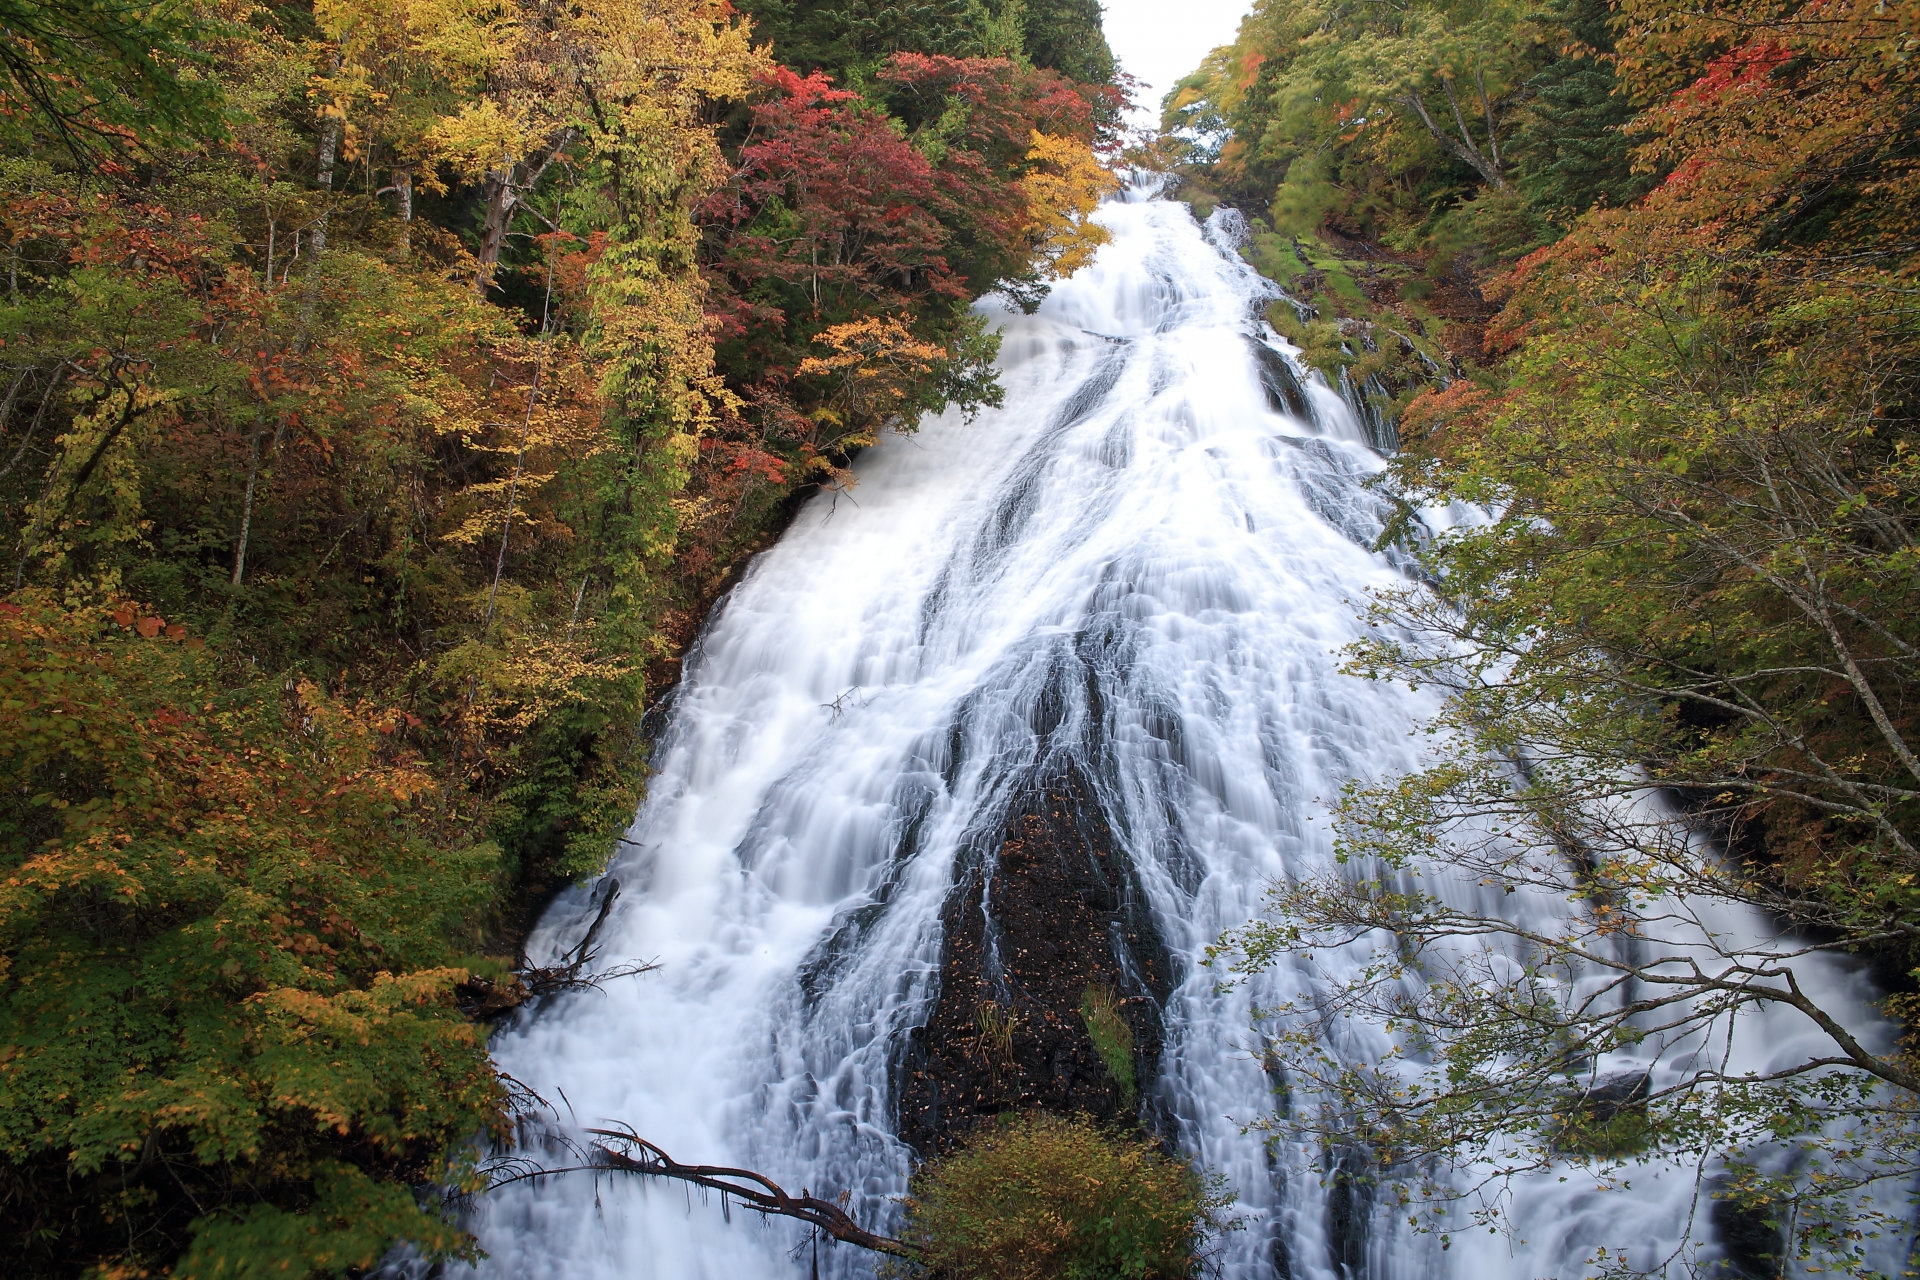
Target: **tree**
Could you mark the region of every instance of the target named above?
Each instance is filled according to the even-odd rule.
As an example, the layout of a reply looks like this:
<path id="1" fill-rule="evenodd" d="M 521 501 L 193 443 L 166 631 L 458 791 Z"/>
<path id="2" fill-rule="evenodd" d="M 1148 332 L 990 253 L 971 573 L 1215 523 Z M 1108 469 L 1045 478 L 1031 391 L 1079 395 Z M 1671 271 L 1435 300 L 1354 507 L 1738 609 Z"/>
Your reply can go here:
<path id="1" fill-rule="evenodd" d="M 1096 0 L 1028 0 L 1015 11 L 1022 11 L 1025 56 L 1036 66 L 1055 70 L 1068 79 L 1085 84 L 1100 85 L 1113 84 L 1118 68 L 1102 31 L 1101 10 Z"/>
<path id="2" fill-rule="evenodd" d="M 781 63 L 804 74 L 823 72 L 845 86 L 862 86 L 893 53 L 906 52 L 959 57 L 999 58 L 1054 71 L 1075 82 L 1098 87 L 1113 84 L 1117 68 L 1102 30 L 1099 6 L 1091 0 L 924 0 L 910 4 L 880 4 L 865 0 L 753 0 L 742 6 Z"/>
<path id="3" fill-rule="evenodd" d="M 1633 170 L 1634 139 L 1627 130 L 1636 112 L 1611 64 L 1614 42 L 1609 9 L 1590 0 L 1578 0 L 1565 9 L 1563 37 L 1570 44 L 1525 82 L 1519 95 L 1525 100 L 1506 152 L 1517 170 L 1515 184 L 1528 202 L 1564 226 L 1597 203 L 1619 208 L 1632 204 L 1655 184 L 1655 174 Z"/>
<path id="4" fill-rule="evenodd" d="M 531 915 L 568 877 L 600 870 L 639 799 L 647 755 L 640 719 L 725 574 L 778 527 L 789 496 L 843 472 L 850 451 L 934 408 L 995 402 L 992 334 L 968 304 L 1005 274 L 1041 277 L 1086 249 L 1101 174 L 1088 166 L 1102 92 L 981 55 L 874 66 L 868 99 L 781 73 L 728 4 L 326 0 L 239 11 L 16 6 L 0 86 L 0 518 L 11 594 L 0 608 L 0 765 L 13 772 L 0 806 L 0 1240 L 27 1275 L 360 1271 L 402 1237 L 438 1257 L 470 1256 L 473 1244 L 418 1187 L 472 1190 L 467 1143 L 501 1125 L 510 1087 L 490 1074 L 480 1018 L 535 994 L 541 981 L 505 982 Z M 782 225 L 833 261 L 816 302 Z M 1014 9 L 987 16 L 988 37 L 1018 44 Z"/>
<path id="5" fill-rule="evenodd" d="M 1288 1011 L 1275 1038 L 1299 1088 L 1324 1090 L 1325 1110 L 1307 1123 L 1372 1149 L 1387 1178 L 1420 1181 L 1423 1160 L 1484 1166 L 1500 1177 L 1574 1160 L 1602 1170 L 1653 1157 L 1732 1167 L 1731 1196 L 1798 1230 L 1802 1251 L 1848 1253 L 1876 1216 L 1853 1193 L 1910 1175 L 1920 1151 L 1920 1077 L 1909 1051 L 1853 1024 L 1816 975 L 1823 956 L 1878 950 L 1911 964 L 1920 813 L 1907 716 L 1912 703 L 1911 516 L 1916 479 L 1909 451 L 1873 439 L 1869 406 L 1836 404 L 1828 379 L 1845 352 L 1799 348 L 1806 375 L 1719 360 L 1737 342 L 1663 297 L 1630 328 L 1626 306 L 1610 310 L 1609 368 L 1536 338 L 1527 365 L 1560 376 L 1508 404 L 1450 457 L 1458 469 L 1401 487 L 1402 497 L 1476 501 L 1496 513 L 1492 522 L 1441 537 L 1421 553 L 1436 586 L 1381 598 L 1374 612 L 1380 638 L 1353 650 L 1354 672 L 1445 691 L 1434 762 L 1417 774 L 1351 788 L 1340 806 L 1342 874 L 1277 887 L 1264 920 L 1229 940 L 1242 968 L 1264 969 L 1285 953 L 1355 951 L 1357 972 Z M 1728 1071 L 1726 1055 L 1752 1017 L 1777 1008 L 1820 1042 L 1802 1058 Z M 1345 1016 L 1374 1018 L 1396 1035 L 1396 1051 L 1380 1063 L 1330 1057 L 1323 1036 Z M 1444 1200 L 1465 1192 L 1435 1179 L 1422 1189 Z"/>
<path id="6" fill-rule="evenodd" d="M 695 538 L 724 562 L 728 543 L 753 523 L 741 513 L 774 505 L 802 484 L 849 485 L 847 460 L 886 429 L 911 430 L 921 413 L 998 404 L 999 390 L 990 366 L 998 343 L 969 303 L 984 290 L 999 288 L 1035 306 L 1049 279 L 1081 265 L 1104 236 L 1090 215 L 1113 181 L 1094 156 L 1101 94 L 1004 60 L 901 54 L 873 73 L 885 106 L 833 85 L 827 76 L 779 69 L 763 75 L 731 179 L 699 211 L 719 355 L 741 407 L 704 440 L 696 484 L 711 541 Z"/>
<path id="7" fill-rule="evenodd" d="M 144 4 L 136 0 L 8 0 L 0 8 L 0 69 L 6 77 L 0 88 L 0 112 L 10 144 L 21 141 L 22 125 L 32 121 L 48 129 L 76 160 L 82 162 L 102 148 L 115 149 L 135 140 L 143 145 L 219 128 L 219 91 L 193 48 L 201 23 L 190 6 L 170 0 Z"/>
<path id="8" fill-rule="evenodd" d="M 742 7 L 781 63 L 805 75 L 823 72 L 834 79 L 863 84 L 889 56 L 905 50 L 958 56 L 981 55 L 989 14 L 982 5 L 961 0 L 920 0 L 906 4 L 885 4 L 862 0 L 830 4 L 812 0 L 755 0 Z M 1006 49 L 994 49 L 992 55 L 1005 55 Z"/>
<path id="9" fill-rule="evenodd" d="M 1292 160 L 1334 143 L 1359 143 L 1358 151 L 1378 158 L 1434 149 L 1473 170 L 1486 186 L 1504 191 L 1509 185 L 1500 118 L 1542 39 L 1531 14 L 1489 3 L 1427 3 L 1393 11 L 1338 3 L 1304 6 L 1256 5 L 1234 45 L 1214 51 L 1201 71 L 1181 82 L 1168 100 L 1167 127 L 1179 131 L 1201 105 L 1233 123 L 1234 140 L 1218 159 L 1231 170 L 1251 163 L 1282 172 Z"/>
<path id="10" fill-rule="evenodd" d="M 264 1262 L 300 1275 L 367 1267 L 399 1236 L 438 1256 L 471 1256 L 466 1235 L 412 1195 L 415 1181 L 473 1182 L 469 1137 L 503 1123 L 503 1099 L 479 1032 L 453 1005 L 498 850 L 489 844 L 436 848 L 402 816 L 431 804 L 432 782 L 407 746 L 403 712 L 340 705 L 307 681 L 231 686 L 198 636 L 134 606 L 73 610 L 33 597 L 0 607 L 0 723 L 6 800 L 0 815 L 0 1044 L 0 1186 L 9 1255 L 30 1272 L 145 1263 L 184 1255 L 178 1275 L 228 1274 Z"/>
<path id="11" fill-rule="evenodd" d="M 1425 2 L 1398 11 L 1342 4 L 1307 6 L 1255 5 L 1233 44 L 1218 49 L 1167 97 L 1164 123 L 1215 181 L 1242 198 L 1268 200 L 1287 231 L 1309 235 L 1329 216 L 1402 249 L 1447 248 L 1465 236 L 1498 254 L 1521 252 L 1542 243 L 1540 219 L 1553 219 L 1561 229 L 1598 199 L 1626 205 L 1651 183 L 1632 174 L 1632 140 L 1623 129 L 1635 111 L 1615 70 L 1608 10 L 1584 0 L 1521 9 Z"/>

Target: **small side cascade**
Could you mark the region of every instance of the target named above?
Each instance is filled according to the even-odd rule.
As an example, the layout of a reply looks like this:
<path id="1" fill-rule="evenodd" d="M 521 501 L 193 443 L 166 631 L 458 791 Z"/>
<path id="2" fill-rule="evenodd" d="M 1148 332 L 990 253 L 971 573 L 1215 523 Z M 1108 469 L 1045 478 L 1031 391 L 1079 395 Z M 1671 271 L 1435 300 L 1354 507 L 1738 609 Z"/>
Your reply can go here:
<path id="1" fill-rule="evenodd" d="M 1339 372 L 1338 392 L 1349 411 L 1362 426 L 1370 446 L 1383 455 L 1394 453 L 1400 447 L 1397 426 L 1391 411 L 1393 394 L 1377 374 L 1369 374 L 1357 383 L 1344 366 Z"/>

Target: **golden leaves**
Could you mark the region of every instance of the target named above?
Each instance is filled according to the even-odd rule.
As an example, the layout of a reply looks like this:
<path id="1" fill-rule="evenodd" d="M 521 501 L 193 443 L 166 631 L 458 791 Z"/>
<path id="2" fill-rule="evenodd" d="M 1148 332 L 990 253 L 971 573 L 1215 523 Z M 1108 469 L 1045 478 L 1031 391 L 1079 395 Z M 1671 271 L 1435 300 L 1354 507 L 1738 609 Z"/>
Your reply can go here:
<path id="1" fill-rule="evenodd" d="M 1101 200 L 1118 188 L 1118 180 L 1099 160 L 1088 144 L 1074 137 L 1032 132 L 1027 158 L 1035 166 L 1020 182 L 1028 207 L 1028 233 L 1037 266 L 1045 279 L 1064 279 L 1091 261 L 1098 248 L 1110 241 L 1110 233 L 1090 218 Z"/>
<path id="2" fill-rule="evenodd" d="M 474 102 L 463 102 L 456 113 L 439 118 L 426 136 L 442 158 L 453 166 L 468 180 L 477 181 L 491 169 L 506 167 L 538 146 L 537 125 L 526 110 L 511 110 L 490 96 Z"/>
<path id="3" fill-rule="evenodd" d="M 463 685 L 471 690 L 470 718 L 476 731 L 489 738 L 517 735 L 564 706 L 588 701 L 605 682 L 619 679 L 628 672 L 628 664 L 620 658 L 598 652 L 597 638 L 589 628 L 572 629 L 559 635 L 546 634 L 511 617 L 515 600 L 504 589 L 500 597 L 501 611 L 507 615 L 504 638 L 490 644 L 471 640 L 450 651 L 435 667 L 436 678 L 450 685 Z"/>
<path id="4" fill-rule="evenodd" d="M 921 384 L 948 359 L 945 349 L 916 337 L 904 322 L 892 317 L 868 317 L 827 328 L 815 340 L 833 353 L 825 357 L 807 356 L 798 367 L 799 376 L 833 379 L 841 390 L 835 398 L 854 415 L 880 419 L 899 412 L 916 399 Z"/>

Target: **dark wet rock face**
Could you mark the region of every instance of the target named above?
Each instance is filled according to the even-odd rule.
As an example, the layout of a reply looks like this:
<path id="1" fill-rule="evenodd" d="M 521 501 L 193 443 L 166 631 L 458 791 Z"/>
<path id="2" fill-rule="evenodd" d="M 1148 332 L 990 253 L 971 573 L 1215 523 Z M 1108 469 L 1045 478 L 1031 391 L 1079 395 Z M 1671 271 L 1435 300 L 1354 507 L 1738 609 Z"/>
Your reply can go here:
<path id="1" fill-rule="evenodd" d="M 1015 806 L 991 850 L 961 870 L 943 917 L 945 943 L 939 996 L 927 1024 L 913 1033 L 901 1062 L 899 1136 L 925 1155 L 937 1154 L 985 1118 L 1007 1111 L 1035 1108 L 1126 1122 L 1141 1110 L 1104 1063 L 1080 1009 L 1088 989 L 1112 992 L 1133 1039 L 1134 1078 L 1144 1092 L 1155 1078 L 1161 1043 L 1159 1006 L 1168 991 L 1167 961 L 1132 873 L 1083 781 L 1071 775 L 1035 789 Z"/>
<path id="2" fill-rule="evenodd" d="M 1724 1255 L 1707 1272 L 1717 1280 L 1778 1280 L 1784 1273 L 1790 1243 L 1776 1210 L 1760 1206 L 1750 1206 L 1723 1194 L 1712 1203 L 1711 1219 Z"/>
<path id="3" fill-rule="evenodd" d="M 1366 1152 L 1355 1148 L 1342 1148 L 1328 1153 L 1326 1159 L 1329 1194 L 1327 1200 L 1327 1235 L 1331 1262 L 1343 1280 L 1357 1280 L 1367 1274 L 1368 1226 L 1373 1212 L 1375 1174 Z"/>

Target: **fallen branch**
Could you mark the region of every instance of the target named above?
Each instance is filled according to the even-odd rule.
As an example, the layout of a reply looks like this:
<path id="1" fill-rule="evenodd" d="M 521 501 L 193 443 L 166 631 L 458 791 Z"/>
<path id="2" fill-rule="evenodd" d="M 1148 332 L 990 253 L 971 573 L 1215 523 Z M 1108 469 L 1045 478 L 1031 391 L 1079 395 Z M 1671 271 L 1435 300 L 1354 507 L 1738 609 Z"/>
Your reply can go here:
<path id="1" fill-rule="evenodd" d="M 769 1179 L 751 1171 L 726 1167 L 679 1164 L 658 1146 L 628 1131 L 592 1129 L 591 1133 L 624 1145 L 628 1150 L 618 1150 L 598 1142 L 590 1149 L 602 1167 L 652 1176 L 668 1177 L 724 1192 L 763 1213 L 793 1218 L 817 1227 L 835 1239 L 874 1251 L 910 1259 L 918 1252 L 906 1242 L 867 1231 L 859 1226 L 839 1205 L 804 1193 L 798 1197 L 791 1196 Z"/>
<path id="2" fill-rule="evenodd" d="M 910 1243 L 865 1230 L 838 1204 L 805 1193 L 793 1197 L 773 1181 L 750 1170 L 719 1166 L 680 1164 L 658 1146 L 625 1129 L 591 1129 L 587 1132 L 609 1141 L 592 1143 L 586 1153 L 589 1164 L 564 1168 L 526 1167 L 494 1182 L 494 1187 L 575 1171 L 613 1171 L 668 1178 L 716 1190 L 765 1215 L 781 1216 L 807 1223 L 837 1240 L 883 1254 L 912 1259 L 919 1253 Z"/>

